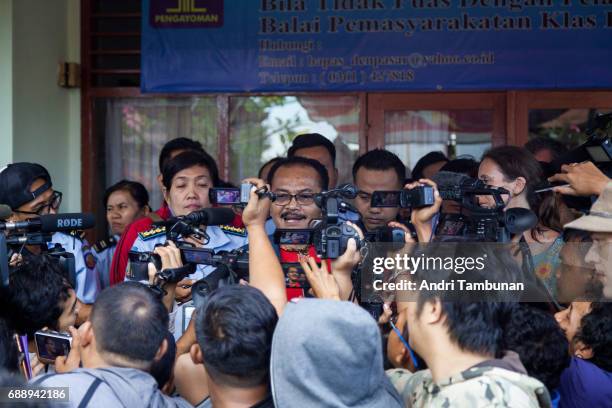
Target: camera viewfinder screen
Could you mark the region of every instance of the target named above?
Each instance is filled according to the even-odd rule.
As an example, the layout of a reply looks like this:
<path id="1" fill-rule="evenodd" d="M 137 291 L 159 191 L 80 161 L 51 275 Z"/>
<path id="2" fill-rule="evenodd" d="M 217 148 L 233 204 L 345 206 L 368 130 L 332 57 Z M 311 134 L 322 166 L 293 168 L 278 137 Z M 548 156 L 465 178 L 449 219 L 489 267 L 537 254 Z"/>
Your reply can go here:
<path id="1" fill-rule="evenodd" d="M 236 204 L 240 202 L 240 189 L 219 189 L 215 190 L 216 198 L 216 203 L 221 204 Z"/>
<path id="2" fill-rule="evenodd" d="M 64 356 L 69 354 L 70 348 L 70 342 L 68 339 L 51 336 L 46 335 L 36 334 L 36 343 L 38 347 L 38 351 L 41 358 L 53 361 L 59 356 Z"/>
<path id="3" fill-rule="evenodd" d="M 196 249 L 187 249 L 183 248 L 182 250 L 185 262 L 196 264 L 203 264 L 207 265 L 212 263 L 212 252 L 208 250 Z"/>
<path id="4" fill-rule="evenodd" d="M 400 191 L 375 191 L 371 197 L 371 207 L 399 207 L 400 201 Z"/>
<path id="5" fill-rule="evenodd" d="M 302 230 L 300 231 L 285 231 L 280 234 L 279 238 L 278 243 L 282 245 L 309 244 L 311 243 L 311 232 Z"/>

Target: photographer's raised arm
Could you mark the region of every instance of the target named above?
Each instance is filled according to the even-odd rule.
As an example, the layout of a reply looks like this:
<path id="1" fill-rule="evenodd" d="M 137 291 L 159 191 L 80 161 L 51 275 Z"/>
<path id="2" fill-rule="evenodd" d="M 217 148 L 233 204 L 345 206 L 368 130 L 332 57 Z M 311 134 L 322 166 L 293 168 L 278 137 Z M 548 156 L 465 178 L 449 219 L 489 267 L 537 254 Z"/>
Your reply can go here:
<path id="1" fill-rule="evenodd" d="M 434 191 L 434 204 L 431 206 L 420 208 L 413 208 L 411 212 L 411 221 L 416 230 L 419 242 L 430 242 L 433 233 L 432 220 L 435 214 L 439 213 L 442 202 L 442 199 L 438 190 L 436 183 L 428 179 L 421 179 L 416 182 L 410 183 L 405 185 L 404 188 L 409 190 L 420 186 L 424 184 L 433 187 Z"/>
<path id="2" fill-rule="evenodd" d="M 566 195 L 580 196 L 601 195 L 606 187 L 612 180 L 608 177 L 592 162 L 587 162 L 567 164 L 561 167 L 561 172 L 554 175 L 547 180 L 552 182 L 557 181 L 566 182 L 570 186 L 559 186 L 554 188 L 553 191 Z"/>
<path id="3" fill-rule="evenodd" d="M 243 183 L 251 183 L 256 187 L 251 191 L 249 201 L 242 214 L 242 220 L 248 231 L 249 249 L 249 281 L 250 285 L 259 289 L 266 295 L 280 316 L 287 302 L 284 274 L 279 260 L 265 231 L 265 223 L 268 218 L 271 202 L 268 197 L 259 198 L 255 190 L 266 187 L 265 181 L 259 179 L 251 178 L 243 181 Z"/>

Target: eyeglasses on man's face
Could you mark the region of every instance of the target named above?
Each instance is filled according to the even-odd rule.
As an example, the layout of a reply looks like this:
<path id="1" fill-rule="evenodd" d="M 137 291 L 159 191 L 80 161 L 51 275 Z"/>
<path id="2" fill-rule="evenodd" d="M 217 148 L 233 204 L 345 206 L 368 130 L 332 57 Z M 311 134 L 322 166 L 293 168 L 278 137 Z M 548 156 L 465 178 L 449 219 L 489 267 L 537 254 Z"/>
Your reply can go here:
<path id="1" fill-rule="evenodd" d="M 309 193 L 305 192 L 296 194 L 291 194 L 283 192 L 273 194 L 275 198 L 274 203 L 275 205 L 282 206 L 288 205 L 294 198 L 299 205 L 304 205 L 304 206 L 313 204 L 315 200 L 315 193 Z"/>
<path id="2" fill-rule="evenodd" d="M 61 205 L 63 194 L 58 191 L 54 191 L 51 197 L 48 201 L 40 203 L 36 205 L 33 211 L 28 211 L 14 210 L 14 212 L 22 214 L 33 215 L 44 215 L 49 214 L 52 210 L 57 211 Z"/>

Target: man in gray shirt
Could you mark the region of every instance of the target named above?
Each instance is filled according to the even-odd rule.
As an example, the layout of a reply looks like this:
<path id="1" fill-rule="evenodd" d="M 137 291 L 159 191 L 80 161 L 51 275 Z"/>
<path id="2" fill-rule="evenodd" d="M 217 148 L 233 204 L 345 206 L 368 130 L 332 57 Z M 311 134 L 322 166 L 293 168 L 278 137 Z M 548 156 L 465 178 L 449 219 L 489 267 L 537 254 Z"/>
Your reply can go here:
<path id="1" fill-rule="evenodd" d="M 146 287 L 138 283 L 125 282 L 102 291 L 93 307 L 90 319 L 77 330 L 71 329 L 73 339 L 71 353 L 56 367 L 61 373 L 39 377 L 32 381 L 31 385 L 50 387 L 69 387 L 70 406 L 79 407 L 91 406 L 110 407 L 192 407 L 184 399 L 167 397 L 159 389 L 155 380 L 148 372 L 152 364 L 164 355 L 168 347 L 165 337 L 168 330 L 168 313 L 161 301 Z"/>

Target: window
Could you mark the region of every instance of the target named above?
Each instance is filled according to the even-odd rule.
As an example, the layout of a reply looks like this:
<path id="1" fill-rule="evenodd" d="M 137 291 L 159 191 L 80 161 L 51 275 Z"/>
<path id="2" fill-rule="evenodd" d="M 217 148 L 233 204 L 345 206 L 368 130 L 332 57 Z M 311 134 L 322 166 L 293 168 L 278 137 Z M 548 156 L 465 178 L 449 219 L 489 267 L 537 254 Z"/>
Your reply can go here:
<path id="1" fill-rule="evenodd" d="M 214 97 L 187 97 L 183 98 L 133 98 L 103 99 L 96 101 L 95 109 L 99 112 L 97 128 L 104 136 L 105 164 L 105 188 L 122 179 L 138 181 L 145 185 L 150 195 L 150 204 L 154 210 L 162 204 L 162 194 L 157 178 L 159 171 L 158 157 L 163 145 L 169 140 L 179 137 L 187 137 L 201 142 L 205 150 L 214 157 L 217 157 L 218 148 L 217 127 L 217 105 Z"/>
<path id="2" fill-rule="evenodd" d="M 319 133 L 333 141 L 336 148 L 336 165 L 339 170 L 339 183 L 350 182 L 352 165 L 358 154 L 359 148 L 359 98 L 355 96 L 260 96 L 256 97 L 231 97 L 229 111 L 230 133 L 229 137 L 230 155 L 230 181 L 237 184 L 246 177 L 256 176 L 262 164 L 275 157 L 285 156 L 293 140 L 297 135 L 305 133 Z"/>

